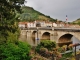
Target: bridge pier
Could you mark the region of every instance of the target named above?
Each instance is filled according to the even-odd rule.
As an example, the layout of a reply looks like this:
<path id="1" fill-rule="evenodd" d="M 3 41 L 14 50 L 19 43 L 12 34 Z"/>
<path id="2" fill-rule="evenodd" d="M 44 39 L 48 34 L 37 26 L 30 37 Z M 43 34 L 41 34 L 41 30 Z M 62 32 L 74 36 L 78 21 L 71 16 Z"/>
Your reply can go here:
<path id="1" fill-rule="evenodd" d="M 32 45 L 33 45 L 32 42 L 32 38 L 31 37 L 32 35 L 30 30 L 28 30 L 27 33 L 27 42 Z"/>
<path id="2" fill-rule="evenodd" d="M 36 46 L 40 43 L 41 39 L 41 32 L 39 31 L 38 30 L 35 34 L 35 46 Z"/>

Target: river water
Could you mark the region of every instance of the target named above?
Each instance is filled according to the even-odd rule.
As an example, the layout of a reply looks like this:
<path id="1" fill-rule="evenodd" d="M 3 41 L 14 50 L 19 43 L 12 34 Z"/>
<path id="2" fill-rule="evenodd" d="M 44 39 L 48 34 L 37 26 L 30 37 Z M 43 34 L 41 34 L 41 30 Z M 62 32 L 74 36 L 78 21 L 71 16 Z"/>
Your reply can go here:
<path id="1" fill-rule="evenodd" d="M 80 44 L 80 40 L 73 36 L 72 39 L 71 39 L 73 44 L 78 43 Z M 80 47 L 80 45 L 76 47 L 76 50 L 79 51 Z M 72 49 L 75 50 L 75 48 Z"/>

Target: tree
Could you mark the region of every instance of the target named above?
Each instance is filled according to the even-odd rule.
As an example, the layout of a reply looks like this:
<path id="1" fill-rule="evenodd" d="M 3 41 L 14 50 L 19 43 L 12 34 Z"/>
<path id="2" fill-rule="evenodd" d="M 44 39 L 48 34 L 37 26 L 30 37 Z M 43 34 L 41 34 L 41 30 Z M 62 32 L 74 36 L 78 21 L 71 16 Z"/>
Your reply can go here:
<path id="1" fill-rule="evenodd" d="M 30 60 L 31 56 L 29 54 L 31 48 L 30 45 L 24 42 L 18 42 L 18 44 L 14 44 L 10 42 L 7 43 L 0 46 L 0 60 Z"/>
<path id="2" fill-rule="evenodd" d="M 18 29 L 17 25 L 15 23 L 16 20 L 17 22 L 16 17 L 16 12 L 22 13 L 21 12 L 21 11 L 20 7 L 24 4 L 25 0 L 0 0 L 0 36 L 4 36 L 5 40 L 7 40 L 8 33 L 5 31 L 11 31 L 9 32 L 15 33 Z M 3 40 L 3 37 L 2 38 Z M 1 40 L 0 39 L 0 41 L 1 41 Z"/>
<path id="3" fill-rule="evenodd" d="M 16 14 L 15 11 L 21 12 L 20 7 L 24 4 L 25 0 L 0 0 L 0 19 L 1 23 L 0 21 L 1 27 L 3 25 L 7 25 L 11 24 L 11 26 L 14 22 L 15 18 L 16 15 L 14 14 Z"/>
<path id="4" fill-rule="evenodd" d="M 25 0 L 0 0 L 0 60 L 30 60 L 29 51 L 30 53 L 30 45 L 22 42 L 20 42 L 17 40 L 17 36 L 15 36 L 19 34 L 17 34 L 18 32 L 18 28 L 15 23 L 16 19 L 16 12 L 22 13 L 21 12 L 21 11 L 20 7 L 24 4 Z"/>

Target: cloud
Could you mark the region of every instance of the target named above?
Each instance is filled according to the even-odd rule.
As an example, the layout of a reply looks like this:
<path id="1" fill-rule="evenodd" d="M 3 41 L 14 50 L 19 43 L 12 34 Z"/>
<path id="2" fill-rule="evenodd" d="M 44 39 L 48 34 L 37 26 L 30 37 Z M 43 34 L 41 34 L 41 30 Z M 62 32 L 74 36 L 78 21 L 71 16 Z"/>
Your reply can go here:
<path id="1" fill-rule="evenodd" d="M 72 21 L 77 19 L 80 18 L 80 8 L 79 4 L 80 0 L 26 0 L 28 1 L 26 5 L 29 6 L 33 7 L 34 9 L 43 13 L 46 15 L 48 15 L 52 17 L 53 18 L 54 18 L 65 21 L 66 15 L 68 15 L 68 21 Z"/>

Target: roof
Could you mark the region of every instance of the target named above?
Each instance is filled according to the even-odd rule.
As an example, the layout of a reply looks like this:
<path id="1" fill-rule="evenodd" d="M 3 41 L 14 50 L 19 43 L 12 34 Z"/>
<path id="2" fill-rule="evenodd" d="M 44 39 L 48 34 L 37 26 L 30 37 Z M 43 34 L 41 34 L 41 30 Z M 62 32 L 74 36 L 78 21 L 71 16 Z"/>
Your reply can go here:
<path id="1" fill-rule="evenodd" d="M 29 22 L 19 22 L 19 24 L 27 24 Z"/>

